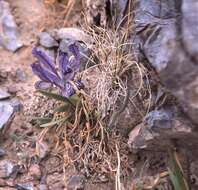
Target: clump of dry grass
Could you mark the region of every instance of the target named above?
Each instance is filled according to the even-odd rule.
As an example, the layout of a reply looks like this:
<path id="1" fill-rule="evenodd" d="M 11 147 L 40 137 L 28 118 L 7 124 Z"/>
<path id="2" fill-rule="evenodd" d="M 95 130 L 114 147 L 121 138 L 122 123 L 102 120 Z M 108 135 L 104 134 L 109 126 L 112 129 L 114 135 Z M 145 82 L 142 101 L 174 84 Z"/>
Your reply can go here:
<path id="1" fill-rule="evenodd" d="M 89 61 L 94 62 L 94 66 L 88 68 L 84 71 L 83 78 L 85 81 L 89 81 L 87 86 L 89 86 L 90 94 L 91 99 L 93 100 L 97 108 L 98 115 L 103 121 L 107 116 L 111 117 L 115 112 L 124 111 L 124 109 L 121 110 L 123 104 L 125 103 L 127 108 L 128 103 L 133 100 L 136 96 L 144 96 L 145 91 L 149 91 L 149 87 L 145 85 L 144 79 L 147 74 L 147 69 L 142 65 L 138 63 L 133 50 L 133 46 L 134 44 L 130 42 L 131 38 L 128 38 L 129 31 L 125 29 L 121 30 L 108 30 L 101 28 L 96 27 L 93 31 L 91 28 L 88 32 L 93 39 L 95 43 L 92 48 L 93 55 L 89 59 Z M 127 102 L 125 102 L 126 96 L 129 96 Z"/>

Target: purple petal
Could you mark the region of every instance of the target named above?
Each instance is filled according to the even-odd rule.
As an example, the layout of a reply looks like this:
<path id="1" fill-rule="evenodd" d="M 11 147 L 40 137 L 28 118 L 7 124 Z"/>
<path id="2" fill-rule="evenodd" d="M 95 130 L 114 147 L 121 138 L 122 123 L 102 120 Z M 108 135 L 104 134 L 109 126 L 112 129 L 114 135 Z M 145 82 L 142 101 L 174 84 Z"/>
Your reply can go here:
<path id="1" fill-rule="evenodd" d="M 83 88 L 84 88 L 84 87 L 83 83 L 79 80 L 75 82 L 76 85 L 79 90 Z"/>
<path id="2" fill-rule="evenodd" d="M 45 81 L 49 81 L 44 72 L 43 71 L 43 70 L 41 66 L 38 62 L 31 64 L 31 67 L 34 74 L 38 76 L 41 80 Z"/>
<path id="3" fill-rule="evenodd" d="M 70 45 L 69 44 L 69 49 L 73 54 L 77 60 L 80 60 L 80 52 L 78 46 L 74 43 Z"/>
<path id="4" fill-rule="evenodd" d="M 43 52 L 40 50 L 36 48 L 33 48 L 32 53 L 38 60 L 40 63 L 41 63 L 52 72 L 57 73 L 55 67 L 55 65 L 54 65 L 52 60 L 51 60 L 49 56 L 48 56 Z"/>
<path id="5" fill-rule="evenodd" d="M 53 73 L 52 73 L 46 69 L 39 63 L 35 63 L 31 65 L 32 67 L 33 72 L 42 80 L 46 82 L 50 82 L 60 87 L 61 89 L 64 85 L 64 82 L 61 80 L 59 76 Z"/>
<path id="6" fill-rule="evenodd" d="M 80 52 L 78 46 L 74 44 L 72 44 L 69 46 L 69 50 L 73 53 L 74 57 L 74 59 L 70 60 L 69 66 L 70 65 L 74 72 L 79 72 L 80 68 Z"/>
<path id="7" fill-rule="evenodd" d="M 65 53 L 61 51 L 59 51 L 59 67 L 61 74 L 62 78 L 64 78 L 64 75 L 71 72 L 73 71 L 68 67 L 69 61 L 69 59 L 67 53 Z"/>
<path id="8" fill-rule="evenodd" d="M 52 84 L 48 82 L 41 81 L 37 81 L 35 84 L 35 88 L 38 89 L 42 90 L 46 90 L 52 87 Z"/>
<path id="9" fill-rule="evenodd" d="M 62 89 L 61 90 L 61 95 L 65 97 L 69 97 L 73 95 L 75 92 L 71 84 L 70 83 L 66 83 L 64 88 Z"/>

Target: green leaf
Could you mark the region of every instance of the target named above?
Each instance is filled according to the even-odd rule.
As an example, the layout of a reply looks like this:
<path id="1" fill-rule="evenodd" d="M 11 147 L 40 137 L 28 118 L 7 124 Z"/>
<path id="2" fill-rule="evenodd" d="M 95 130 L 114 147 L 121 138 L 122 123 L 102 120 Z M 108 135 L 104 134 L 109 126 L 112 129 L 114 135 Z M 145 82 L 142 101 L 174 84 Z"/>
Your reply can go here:
<path id="1" fill-rule="evenodd" d="M 60 128 L 60 124 L 61 125 L 69 119 L 71 115 L 67 115 L 69 116 L 62 118 L 58 120 L 53 121 L 39 126 L 42 128 L 49 127 L 56 125 L 58 125 Z"/>
<path id="2" fill-rule="evenodd" d="M 64 105 L 58 107 L 53 111 L 56 112 L 66 112 L 69 108 L 69 106 L 66 102 Z"/>
<path id="3" fill-rule="evenodd" d="M 40 125 L 41 128 L 50 127 L 56 125 L 57 125 L 62 122 L 65 118 L 61 118 L 61 119 L 55 121 L 51 121 L 51 122 Z"/>
<path id="4" fill-rule="evenodd" d="M 59 101 L 67 102 L 73 106 L 74 108 L 75 106 L 70 100 L 70 98 L 67 98 L 57 94 L 50 92 L 42 90 L 39 90 L 37 91 L 44 95 L 50 98 L 52 98 Z"/>
<path id="5" fill-rule="evenodd" d="M 76 105 L 77 103 L 81 101 L 80 97 L 76 94 L 74 94 L 74 95 L 70 97 L 70 101 L 74 104 Z"/>
<path id="6" fill-rule="evenodd" d="M 172 171 L 168 168 L 169 175 L 172 183 L 174 187 L 174 190 L 181 190 L 180 184 L 177 178 Z"/>
<path id="7" fill-rule="evenodd" d="M 181 163 L 180 165 L 179 160 L 176 154 L 176 152 L 173 152 L 169 151 L 169 153 L 171 160 L 170 160 L 172 164 L 172 170 L 169 169 L 169 175 L 174 186 L 175 190 L 189 190 L 189 188 L 185 179 L 183 173 L 181 166 Z"/>
<path id="8" fill-rule="evenodd" d="M 41 117 L 34 117 L 31 119 L 40 125 L 43 124 L 48 123 L 54 118 L 49 118 L 45 117 L 47 118 Z"/>

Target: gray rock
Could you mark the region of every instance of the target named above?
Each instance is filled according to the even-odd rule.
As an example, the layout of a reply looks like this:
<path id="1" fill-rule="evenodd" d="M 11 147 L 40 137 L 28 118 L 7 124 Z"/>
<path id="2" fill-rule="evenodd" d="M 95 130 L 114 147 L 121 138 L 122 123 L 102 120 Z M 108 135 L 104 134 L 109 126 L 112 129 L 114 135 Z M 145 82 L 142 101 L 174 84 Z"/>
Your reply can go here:
<path id="1" fill-rule="evenodd" d="M 68 190 L 83 190 L 85 186 L 85 181 L 84 176 L 80 175 L 73 175 L 75 176 L 71 176 L 68 181 L 67 184 L 67 186 L 66 186 Z"/>
<path id="2" fill-rule="evenodd" d="M 10 97 L 11 95 L 7 92 L 1 89 L 0 90 L 0 100 L 6 99 Z"/>
<path id="3" fill-rule="evenodd" d="M 93 39 L 87 34 L 82 30 L 77 28 L 62 28 L 57 30 L 57 29 L 50 31 L 51 36 L 57 40 L 60 41 L 64 39 L 68 39 L 74 41 L 79 41 L 84 43 L 88 46 L 91 46 L 93 42 Z"/>
<path id="4" fill-rule="evenodd" d="M 180 146 L 192 147 L 192 142 L 196 142 L 197 144 L 197 136 L 194 132 L 193 134 L 193 128 L 194 126 L 192 124 L 183 114 L 171 107 L 169 109 L 165 110 L 164 109 L 150 112 L 144 119 L 144 120 L 145 121 L 138 125 L 130 132 L 129 137 L 128 144 L 132 151 L 134 151 L 142 149 L 165 150 L 169 147 L 174 147 L 174 141 L 176 138 L 179 143 L 180 141 Z M 186 141 L 186 139 L 188 139 L 191 138 L 191 141 Z"/>
<path id="5" fill-rule="evenodd" d="M 9 3 L 6 2 L 2 0 L 0 2 L 0 22 L 3 33 L 0 34 L 0 46 L 1 46 L 13 52 L 15 52 L 15 51 L 23 46 L 21 42 L 18 39 L 18 32 L 17 25 L 15 24 L 13 16 L 11 14 L 10 10 Z"/>
<path id="6" fill-rule="evenodd" d="M 10 161 L 4 160 L 0 162 L 0 178 L 6 178 L 11 177 L 9 176 L 13 173 L 14 169 L 14 166 Z"/>
<path id="7" fill-rule="evenodd" d="M 2 104 L 0 101 L 0 129 L 2 129 L 7 123 L 11 118 L 14 112 L 14 109 L 11 105 L 7 104 Z"/>
<path id="8" fill-rule="evenodd" d="M 10 94 L 16 95 L 16 93 L 20 90 L 15 86 L 17 85 L 10 85 L 7 89 Z"/>
<path id="9" fill-rule="evenodd" d="M 193 123 L 198 124 L 198 90 L 197 92 L 198 84 L 198 44 L 196 43 L 198 40 L 198 30 L 197 23 L 198 25 L 197 13 L 198 5 L 197 1 L 191 0 L 175 0 L 169 1 L 159 0 L 138 0 L 135 9 L 135 21 L 138 40 L 140 43 L 141 51 L 153 67 L 155 68 L 159 75 L 163 84 L 177 99 L 183 110 L 193 122 Z"/>
<path id="10" fill-rule="evenodd" d="M 42 32 L 38 34 L 39 40 L 40 45 L 46 48 L 48 48 L 57 47 L 58 45 L 57 41 L 48 33 L 46 32 Z"/>
<path id="11" fill-rule="evenodd" d="M 27 77 L 25 72 L 19 68 L 16 70 L 16 76 L 19 81 L 24 82 L 26 81 Z"/>
<path id="12" fill-rule="evenodd" d="M 6 155 L 6 154 L 5 150 L 4 150 L 0 148 L 0 157 L 2 157 Z"/>
<path id="13" fill-rule="evenodd" d="M 49 145 L 48 147 L 47 143 L 43 142 L 37 142 L 37 147 L 39 160 L 40 158 L 41 160 L 45 158 L 49 152 Z"/>
<path id="14" fill-rule="evenodd" d="M 23 106 L 20 101 L 16 98 L 15 98 L 10 101 L 10 105 L 14 108 L 14 112 L 18 112 L 22 110 L 23 108 Z"/>
<path id="15" fill-rule="evenodd" d="M 156 110 L 149 112 L 147 115 L 144 119 L 144 120 L 147 124 L 150 130 L 151 129 L 158 128 L 167 129 L 172 127 L 172 117 L 173 119 L 172 113 L 169 112 L 164 110 Z"/>
<path id="16" fill-rule="evenodd" d="M 25 183 L 23 184 L 17 184 L 16 187 L 18 190 L 34 190 L 34 187 L 32 183 Z"/>
<path id="17" fill-rule="evenodd" d="M 198 2 L 194 0 L 187 0 L 183 1 L 181 9 L 183 14 L 182 23 L 181 28 L 182 26 L 182 35 L 183 43 L 185 47 L 188 54 L 198 61 L 198 42 L 197 44 L 198 36 L 198 27 L 197 29 L 198 23 Z"/>

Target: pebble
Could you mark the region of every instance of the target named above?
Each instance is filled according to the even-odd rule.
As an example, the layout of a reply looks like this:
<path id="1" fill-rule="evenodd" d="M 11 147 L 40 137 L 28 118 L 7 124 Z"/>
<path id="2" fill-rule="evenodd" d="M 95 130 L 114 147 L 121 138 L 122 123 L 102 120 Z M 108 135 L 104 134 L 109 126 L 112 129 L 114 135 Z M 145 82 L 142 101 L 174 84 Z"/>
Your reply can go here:
<path id="1" fill-rule="evenodd" d="M 16 187 L 18 190 L 34 190 L 34 188 L 33 183 L 25 183 L 23 184 L 17 184 Z"/>
<path id="2" fill-rule="evenodd" d="M 2 104 L 0 101 L 0 129 L 1 129 L 6 125 L 13 114 L 14 110 L 14 109 L 11 105 L 7 104 Z"/>
<path id="3" fill-rule="evenodd" d="M 57 47 L 58 45 L 57 41 L 53 38 L 52 38 L 50 34 L 46 32 L 42 32 L 38 34 L 40 46 L 41 45 L 44 47 L 48 48 Z"/>
<path id="4" fill-rule="evenodd" d="M 9 3 L 5 1 L 1 0 L 0 3 L 0 12 L 1 14 L 0 19 L 1 27 L 0 27 L 2 32 L 0 34 L 0 46 L 1 46 L 6 49 L 10 51 L 14 52 L 18 49 L 22 47 L 23 45 L 18 38 L 18 28 L 14 20 L 14 18 L 12 14 L 11 13 Z"/>
<path id="5" fill-rule="evenodd" d="M 46 157 L 49 152 L 49 148 L 47 144 L 44 142 L 37 142 L 36 146 L 37 148 L 37 154 L 40 159 L 42 159 Z"/>
<path id="6" fill-rule="evenodd" d="M 0 178 L 6 178 L 11 177 L 9 176 L 13 173 L 14 169 L 14 166 L 10 161 L 4 160 L 0 162 Z"/>
<path id="7" fill-rule="evenodd" d="M 27 78 L 25 72 L 19 68 L 16 70 L 16 76 L 19 81 L 24 82 L 25 82 Z"/>
<path id="8" fill-rule="evenodd" d="M 14 100 L 13 98 L 10 102 L 10 105 L 13 107 L 15 112 L 18 112 L 22 110 L 23 108 L 23 106 L 19 100 L 15 98 Z"/>
<path id="9" fill-rule="evenodd" d="M 0 157 L 6 156 L 4 155 L 6 154 L 5 150 L 4 150 L 0 148 Z"/>
<path id="10" fill-rule="evenodd" d="M 18 91 L 17 87 L 14 85 L 12 85 L 7 88 L 8 92 L 9 93 L 15 95 L 16 95 L 16 94 Z"/>

